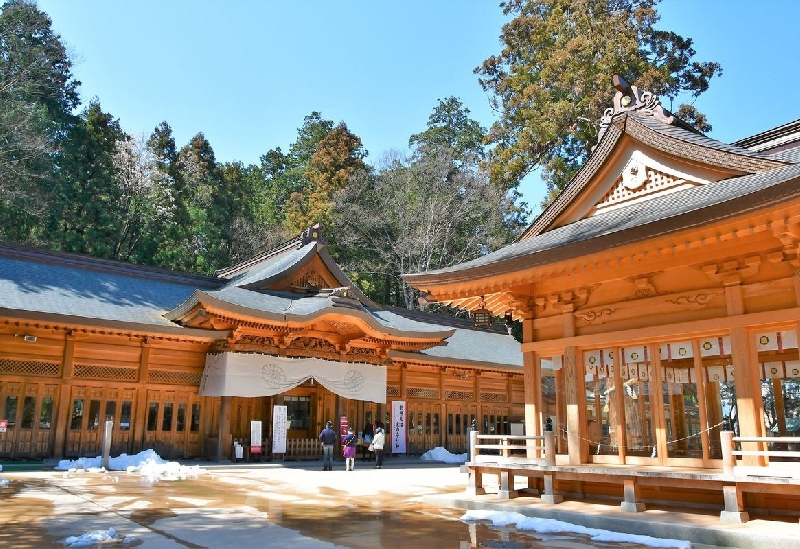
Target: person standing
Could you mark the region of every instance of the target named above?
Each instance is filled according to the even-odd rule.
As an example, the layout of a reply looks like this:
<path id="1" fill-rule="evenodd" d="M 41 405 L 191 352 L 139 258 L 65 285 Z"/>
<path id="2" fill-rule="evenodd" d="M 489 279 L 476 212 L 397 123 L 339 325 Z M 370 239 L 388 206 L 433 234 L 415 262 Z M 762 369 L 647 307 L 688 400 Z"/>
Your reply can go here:
<path id="1" fill-rule="evenodd" d="M 383 428 L 377 426 L 373 439 L 372 444 L 374 452 L 375 458 L 375 468 L 382 468 L 383 460 L 384 456 L 385 436 Z"/>
<path id="2" fill-rule="evenodd" d="M 332 422 L 327 420 L 326 426 L 321 432 L 318 438 L 321 441 L 323 449 L 323 471 L 332 471 L 333 453 L 333 449 L 337 439 L 337 434 L 332 428 Z"/>
<path id="3" fill-rule="evenodd" d="M 349 427 L 346 436 L 342 439 L 343 448 L 343 452 L 346 462 L 346 471 L 350 471 L 354 470 L 356 452 L 357 438 L 352 427 Z"/>
<path id="4" fill-rule="evenodd" d="M 372 440 L 374 435 L 374 431 L 372 423 L 366 423 L 363 430 L 363 441 L 361 447 L 362 461 L 365 461 L 367 457 L 368 447 L 372 444 Z"/>

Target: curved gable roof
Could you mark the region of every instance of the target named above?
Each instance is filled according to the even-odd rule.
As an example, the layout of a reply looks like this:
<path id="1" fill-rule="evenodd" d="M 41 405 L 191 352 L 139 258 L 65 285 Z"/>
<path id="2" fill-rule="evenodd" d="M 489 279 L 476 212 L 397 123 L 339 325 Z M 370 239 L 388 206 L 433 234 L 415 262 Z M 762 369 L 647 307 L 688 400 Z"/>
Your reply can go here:
<path id="1" fill-rule="evenodd" d="M 667 155 L 683 161 L 711 167 L 719 173 L 718 180 L 740 175 L 754 173 L 774 169 L 789 163 L 785 160 L 771 157 L 736 146 L 723 143 L 696 132 L 689 131 L 679 126 L 667 124 L 639 111 L 619 113 L 613 117 L 611 124 L 587 162 L 568 185 L 516 241 L 524 241 L 559 226 L 565 213 L 585 192 L 626 137 L 636 142 L 653 148 Z"/>
<path id="2" fill-rule="evenodd" d="M 606 248 L 639 241 L 694 226 L 716 222 L 720 219 L 760 209 L 776 202 L 800 198 L 800 163 L 768 171 L 752 174 L 687 189 L 599 214 L 516 242 L 506 247 L 471 261 L 450 267 L 424 273 L 405 275 L 405 279 L 415 288 L 422 289 L 441 284 L 481 278 L 496 273 L 501 264 L 504 272 L 513 272 L 556 261 L 571 258 L 597 250 L 599 246 Z"/>

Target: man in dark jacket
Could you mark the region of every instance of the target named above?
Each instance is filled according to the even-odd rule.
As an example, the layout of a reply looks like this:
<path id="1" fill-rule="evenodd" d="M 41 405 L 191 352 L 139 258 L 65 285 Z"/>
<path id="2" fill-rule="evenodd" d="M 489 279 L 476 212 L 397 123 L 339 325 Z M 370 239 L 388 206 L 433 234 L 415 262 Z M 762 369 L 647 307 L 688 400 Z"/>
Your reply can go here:
<path id="1" fill-rule="evenodd" d="M 333 449 L 337 439 L 337 434 L 332 428 L 332 422 L 327 420 L 326 427 L 321 432 L 318 438 L 321 441 L 323 449 L 323 470 L 330 471 L 332 470 L 333 453 Z"/>

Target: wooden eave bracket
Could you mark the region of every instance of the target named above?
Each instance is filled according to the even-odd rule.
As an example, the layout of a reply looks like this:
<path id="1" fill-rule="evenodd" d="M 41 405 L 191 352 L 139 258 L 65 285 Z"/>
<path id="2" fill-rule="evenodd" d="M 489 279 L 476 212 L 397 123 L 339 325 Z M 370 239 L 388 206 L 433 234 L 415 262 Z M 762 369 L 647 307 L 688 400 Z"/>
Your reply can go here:
<path id="1" fill-rule="evenodd" d="M 719 282 L 726 286 L 735 285 L 739 284 L 745 279 L 758 273 L 762 260 L 758 255 L 750 256 L 744 258 L 741 263 L 737 260 L 726 261 L 721 263 L 713 263 L 700 266 L 700 270 L 709 277 L 712 281 Z"/>

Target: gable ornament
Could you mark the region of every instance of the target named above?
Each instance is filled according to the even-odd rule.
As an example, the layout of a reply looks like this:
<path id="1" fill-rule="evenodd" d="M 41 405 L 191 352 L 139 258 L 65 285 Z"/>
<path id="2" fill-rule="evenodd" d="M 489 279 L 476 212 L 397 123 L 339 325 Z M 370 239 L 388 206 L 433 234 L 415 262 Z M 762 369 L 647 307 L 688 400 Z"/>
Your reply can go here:
<path id="1" fill-rule="evenodd" d="M 634 111 L 638 111 L 666 124 L 673 124 L 675 117 L 661 105 L 660 99 L 651 92 L 647 91 L 640 91 L 637 86 L 631 85 L 620 75 L 613 75 L 612 84 L 617 90 L 613 100 L 613 107 L 607 108 L 602 116 L 598 133 L 598 143 L 610 125 L 613 117 L 620 113 Z"/>

